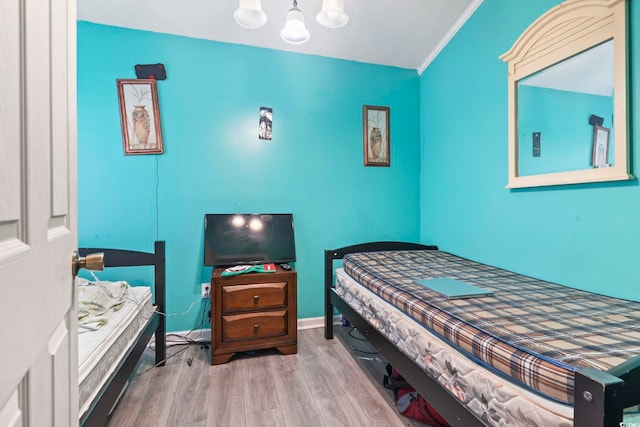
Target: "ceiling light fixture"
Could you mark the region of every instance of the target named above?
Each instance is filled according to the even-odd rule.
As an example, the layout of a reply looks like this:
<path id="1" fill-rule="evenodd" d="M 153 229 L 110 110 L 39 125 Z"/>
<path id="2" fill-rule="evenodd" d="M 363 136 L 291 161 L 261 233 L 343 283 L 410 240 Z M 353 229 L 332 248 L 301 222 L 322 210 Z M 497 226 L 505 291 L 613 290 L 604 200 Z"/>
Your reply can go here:
<path id="1" fill-rule="evenodd" d="M 251 29 L 261 28 L 266 22 L 267 18 L 261 7 L 261 0 L 240 0 L 239 7 L 234 13 L 234 17 L 236 21 L 240 26 Z"/>
<path id="2" fill-rule="evenodd" d="M 344 4 L 343 0 L 323 0 L 322 9 L 321 11 L 316 17 L 317 22 L 323 26 L 329 28 L 339 28 L 347 24 L 348 20 L 348 16 L 344 11 Z"/>
<path id="3" fill-rule="evenodd" d="M 285 25 L 281 32 L 281 37 L 285 42 L 293 44 L 302 44 L 309 40 L 310 34 L 305 24 L 305 20 L 301 10 L 297 6 L 297 0 L 293 0 L 293 6 L 286 15 Z M 262 27 L 266 23 L 267 18 L 261 7 L 261 0 L 239 0 L 239 6 L 234 15 L 236 22 L 240 25 L 246 28 L 254 29 Z M 319 24 L 327 28 L 333 29 L 342 27 L 347 24 L 349 19 L 344 10 L 344 0 L 323 0 L 321 11 L 317 14 L 316 19 Z"/>
<path id="4" fill-rule="evenodd" d="M 309 40 L 310 34 L 306 27 L 304 17 L 300 9 L 297 8 L 297 1 L 293 0 L 293 6 L 289 11 L 286 16 L 285 26 L 281 32 L 281 38 L 286 42 L 292 44 L 302 44 Z"/>

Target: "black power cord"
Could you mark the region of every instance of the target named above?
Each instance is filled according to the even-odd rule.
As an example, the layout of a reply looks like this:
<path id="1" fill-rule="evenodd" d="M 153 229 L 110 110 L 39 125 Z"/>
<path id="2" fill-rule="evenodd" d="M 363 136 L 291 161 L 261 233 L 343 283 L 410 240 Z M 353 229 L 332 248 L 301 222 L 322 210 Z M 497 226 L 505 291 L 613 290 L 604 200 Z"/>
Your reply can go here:
<path id="1" fill-rule="evenodd" d="M 201 336 L 206 319 L 206 315 L 210 309 L 210 299 L 207 299 L 203 307 L 200 323 L 184 335 L 179 335 L 174 333 L 166 334 L 167 338 L 172 337 L 178 337 L 181 339 L 176 341 L 168 340 L 166 342 L 166 349 L 178 346 L 185 346 L 173 354 L 169 355 L 159 362 L 140 373 L 136 374 L 136 376 L 145 374 L 154 368 L 164 364 L 166 361 L 179 355 L 189 348 L 192 345 L 199 345 L 201 350 L 208 350 L 212 340 L 196 340 L 189 337 L 189 335 L 199 329 Z M 185 362 L 191 367 L 193 362 L 193 357 L 189 357 Z M 150 346 L 151 349 L 155 350 L 155 346 Z"/>
<path id="2" fill-rule="evenodd" d="M 355 327 L 351 327 L 349 331 L 348 332 L 348 336 L 355 340 L 366 342 L 369 342 L 363 337 L 358 337 L 353 335 L 353 331 L 355 330 L 356 331 L 360 334 Z M 353 345 L 350 345 L 350 348 L 355 351 L 364 354 L 372 355 L 376 355 L 380 353 L 378 351 L 374 351 L 374 352 L 364 350 L 357 348 Z"/>

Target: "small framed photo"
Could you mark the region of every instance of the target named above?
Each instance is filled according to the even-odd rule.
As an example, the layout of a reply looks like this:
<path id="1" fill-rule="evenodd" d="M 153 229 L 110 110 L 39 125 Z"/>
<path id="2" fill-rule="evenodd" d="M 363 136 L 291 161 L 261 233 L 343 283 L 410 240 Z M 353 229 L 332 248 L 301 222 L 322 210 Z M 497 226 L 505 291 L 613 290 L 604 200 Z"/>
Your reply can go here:
<path id="1" fill-rule="evenodd" d="M 593 149 L 592 156 L 592 164 L 594 168 L 600 168 L 609 167 L 609 151 L 610 133 L 610 129 L 598 125 L 594 125 Z"/>
<path id="2" fill-rule="evenodd" d="M 163 154 L 163 148 L 157 92 L 157 83 L 155 79 L 117 79 L 117 85 L 124 150 L 125 155 L 140 154 Z"/>
<path id="3" fill-rule="evenodd" d="M 259 128 L 259 139 L 264 140 L 272 140 L 272 126 L 273 114 L 272 108 L 266 107 L 260 107 Z"/>
<path id="4" fill-rule="evenodd" d="M 364 162 L 364 166 L 390 166 L 390 111 L 389 107 L 373 106 L 364 105 L 363 110 L 363 128 Z"/>

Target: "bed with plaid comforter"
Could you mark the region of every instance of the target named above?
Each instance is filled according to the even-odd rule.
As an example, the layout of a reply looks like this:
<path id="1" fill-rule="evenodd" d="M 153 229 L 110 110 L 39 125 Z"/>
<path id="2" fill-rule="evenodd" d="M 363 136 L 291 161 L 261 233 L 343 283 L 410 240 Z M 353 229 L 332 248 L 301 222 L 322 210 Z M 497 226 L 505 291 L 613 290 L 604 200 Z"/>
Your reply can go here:
<path id="1" fill-rule="evenodd" d="M 344 269 L 347 274 L 377 295 L 481 363 L 520 384 L 557 401 L 573 404 L 575 371 L 586 366 L 606 371 L 640 354 L 640 303 L 595 294 L 539 280 L 462 258 L 445 252 L 431 251 L 387 251 L 349 254 L 344 257 Z M 466 299 L 449 299 L 430 289 L 415 283 L 416 279 L 442 278 L 452 278 L 493 291 L 493 295 Z"/>
<path id="2" fill-rule="evenodd" d="M 366 300 L 373 302 L 375 297 L 397 310 L 479 366 L 530 394 L 571 409 L 575 426 L 618 426 L 623 419 L 623 409 L 640 404 L 640 303 L 596 294 L 551 283 L 473 261 L 439 250 L 435 247 L 399 242 L 374 242 L 325 251 L 325 338 L 333 338 L 333 308 L 344 314 L 379 347 L 382 355 L 397 362 L 403 375 L 412 374 L 419 383 L 416 388 L 431 395 L 452 425 L 493 425 L 489 419 L 461 403 L 467 414 L 459 411 L 460 400 L 449 391 L 433 391 L 443 386 L 420 363 L 403 353 L 388 335 L 390 322 L 374 318 L 382 313 L 379 303 L 367 305 Z M 416 279 L 451 278 L 492 291 L 490 296 L 450 299 L 415 281 Z M 334 261 L 343 259 L 343 272 L 373 295 L 355 302 L 358 292 L 334 288 Z M 346 303 L 345 296 L 353 299 Z"/>

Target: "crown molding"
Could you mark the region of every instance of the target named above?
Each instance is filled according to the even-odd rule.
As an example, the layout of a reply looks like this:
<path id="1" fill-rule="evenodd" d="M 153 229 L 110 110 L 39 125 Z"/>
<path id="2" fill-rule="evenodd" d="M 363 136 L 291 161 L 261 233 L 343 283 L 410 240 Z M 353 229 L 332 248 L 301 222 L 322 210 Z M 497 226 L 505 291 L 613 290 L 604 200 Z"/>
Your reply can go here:
<path id="1" fill-rule="evenodd" d="M 422 75 L 423 72 L 438 55 L 466 22 L 471 17 L 478 7 L 482 4 L 484 0 L 473 0 L 472 2 L 459 17 L 436 46 L 426 58 L 418 69 L 418 75 Z"/>

